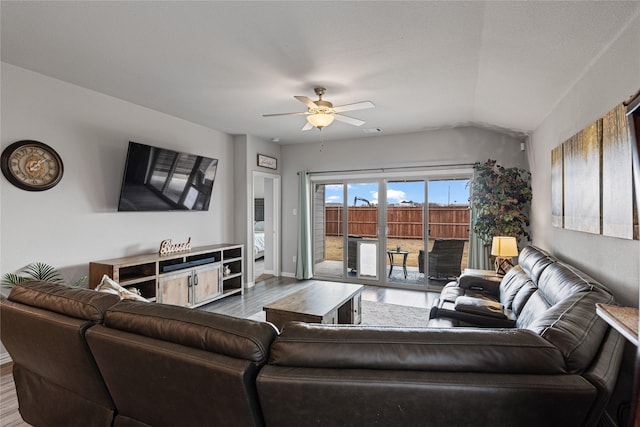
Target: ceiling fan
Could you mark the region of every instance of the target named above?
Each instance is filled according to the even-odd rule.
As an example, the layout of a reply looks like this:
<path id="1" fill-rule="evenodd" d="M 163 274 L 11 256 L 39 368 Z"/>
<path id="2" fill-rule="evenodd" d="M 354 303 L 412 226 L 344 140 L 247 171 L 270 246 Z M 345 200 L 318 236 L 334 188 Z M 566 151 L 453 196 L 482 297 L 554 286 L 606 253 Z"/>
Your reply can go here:
<path id="1" fill-rule="evenodd" d="M 321 129 L 331 124 L 334 119 L 349 124 L 356 126 L 360 126 L 365 123 L 364 121 L 341 114 L 342 112 L 349 111 L 372 108 L 376 106 L 370 101 L 366 101 L 338 106 L 334 107 L 331 102 L 323 100 L 322 97 L 325 93 L 327 89 L 320 87 L 313 89 L 320 99 L 313 101 L 305 96 L 293 96 L 308 107 L 308 111 L 304 112 L 283 113 L 273 114 L 266 114 L 262 117 L 268 117 L 288 115 L 305 115 L 308 121 L 302 129 L 304 131 L 309 130 L 315 127 Z"/>

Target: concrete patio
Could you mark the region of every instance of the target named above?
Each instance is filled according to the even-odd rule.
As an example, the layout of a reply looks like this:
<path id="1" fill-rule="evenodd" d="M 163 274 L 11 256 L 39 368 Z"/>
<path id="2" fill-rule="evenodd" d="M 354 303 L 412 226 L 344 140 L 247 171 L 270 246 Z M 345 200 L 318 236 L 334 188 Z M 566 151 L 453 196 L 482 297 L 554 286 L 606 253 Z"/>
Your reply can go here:
<path id="1" fill-rule="evenodd" d="M 407 266 L 407 276 L 405 280 L 403 268 L 395 265 L 390 278 L 389 275 L 390 267 L 387 263 L 385 278 L 388 283 L 414 285 L 426 285 L 424 273 L 420 273 L 417 267 Z M 342 278 L 343 268 L 343 263 L 339 261 L 323 261 L 315 264 L 314 269 L 314 277 L 321 278 Z M 428 279 L 428 287 L 440 287 L 450 281 L 446 279 Z M 352 269 L 347 272 L 347 278 L 357 279 L 357 272 Z"/>

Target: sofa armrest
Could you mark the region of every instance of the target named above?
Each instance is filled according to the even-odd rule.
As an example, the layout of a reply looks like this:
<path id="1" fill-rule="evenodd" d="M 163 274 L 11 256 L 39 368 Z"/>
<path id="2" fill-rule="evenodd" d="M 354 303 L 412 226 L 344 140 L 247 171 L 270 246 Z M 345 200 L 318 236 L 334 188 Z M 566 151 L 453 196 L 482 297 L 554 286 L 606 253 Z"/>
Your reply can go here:
<path id="1" fill-rule="evenodd" d="M 615 329 L 609 328 L 599 352 L 591 366 L 583 373 L 583 377 L 589 381 L 596 389 L 598 394 L 598 398 L 595 405 L 591 408 L 589 419 L 594 421 L 587 426 L 595 426 L 596 423 L 609 400 L 614 390 L 618 376 L 620 366 L 624 348 L 626 341 Z"/>
<path id="2" fill-rule="evenodd" d="M 430 311 L 430 320 L 428 324 L 429 327 L 448 327 L 461 326 L 491 328 L 515 328 L 517 319 L 515 315 L 512 311 L 501 306 L 499 302 L 484 299 L 461 296 L 456 298 L 456 301 L 452 302 L 448 300 L 436 300 Z M 501 315 L 496 314 L 488 315 L 482 309 L 474 310 L 472 305 L 468 305 L 464 308 L 457 303 L 465 300 L 472 301 L 476 301 L 480 304 L 484 303 L 493 304 L 500 306 Z M 455 320 L 455 322 L 434 322 L 433 319 L 442 319 Z"/>
<path id="3" fill-rule="evenodd" d="M 294 367 L 435 371 L 534 374 L 559 374 L 565 372 L 565 364 L 561 353 L 546 340 L 528 330 L 512 329 L 483 329 L 465 328 L 443 329 L 417 329 L 308 324 L 297 322 L 286 323 L 281 334 L 272 345 L 269 364 Z"/>
<path id="4" fill-rule="evenodd" d="M 495 277 L 478 276 L 469 274 L 462 274 L 458 280 L 458 286 L 462 288 L 475 291 L 480 292 L 499 298 L 500 290 L 501 278 Z"/>

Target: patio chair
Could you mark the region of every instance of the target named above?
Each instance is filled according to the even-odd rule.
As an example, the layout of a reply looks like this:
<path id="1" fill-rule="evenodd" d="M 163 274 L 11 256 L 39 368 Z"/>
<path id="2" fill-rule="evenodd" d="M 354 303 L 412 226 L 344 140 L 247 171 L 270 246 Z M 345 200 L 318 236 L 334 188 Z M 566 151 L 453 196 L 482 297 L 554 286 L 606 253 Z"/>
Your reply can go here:
<path id="1" fill-rule="evenodd" d="M 453 277 L 458 277 L 461 273 L 461 264 L 465 240 L 448 239 L 436 239 L 432 249 L 428 254 L 428 258 L 430 278 L 438 278 L 447 279 Z M 424 274 L 424 251 L 420 249 L 418 257 L 419 272 Z"/>

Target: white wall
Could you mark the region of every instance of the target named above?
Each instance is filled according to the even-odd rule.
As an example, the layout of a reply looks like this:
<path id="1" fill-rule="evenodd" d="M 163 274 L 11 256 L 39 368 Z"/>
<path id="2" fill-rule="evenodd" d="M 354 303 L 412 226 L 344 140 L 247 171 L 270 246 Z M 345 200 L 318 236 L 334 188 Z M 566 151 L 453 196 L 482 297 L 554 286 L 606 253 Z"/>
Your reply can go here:
<path id="1" fill-rule="evenodd" d="M 525 152 L 520 149 L 521 139 L 484 129 L 467 127 L 454 129 L 389 136 L 378 136 L 352 140 L 283 146 L 281 151 L 283 184 L 282 193 L 282 275 L 295 275 L 295 265 L 292 260 L 297 250 L 297 216 L 293 216 L 293 209 L 297 208 L 298 186 L 297 172 L 304 170 L 313 172 L 372 168 L 483 162 L 489 159 L 495 159 L 500 164 L 506 167 L 515 166 L 528 169 Z"/>
<path id="2" fill-rule="evenodd" d="M 609 287 L 614 293 L 619 303 L 637 307 L 640 276 L 640 242 L 560 229 L 551 226 L 551 150 L 591 122 L 599 118 L 640 88 L 640 61 L 638 54 L 640 43 L 640 16 L 637 16 L 621 35 L 581 78 L 547 117 L 532 135 L 529 160 L 533 173 L 532 231 L 535 244 L 572 263 Z"/>
<path id="3" fill-rule="evenodd" d="M 168 238 L 181 242 L 192 236 L 192 246 L 197 246 L 234 241 L 233 144 L 229 135 L 108 96 L 3 63 L 2 68 L 1 148 L 19 140 L 32 139 L 44 142 L 58 151 L 64 163 L 64 177 L 55 188 L 42 192 L 28 192 L 14 187 L 4 177 L 0 178 L 1 202 L 1 242 L 0 273 L 12 272 L 34 261 L 46 262 L 61 269 L 66 279 L 73 280 L 88 274 L 89 261 L 157 251 L 161 241 Z M 219 158 L 219 163 L 209 212 L 116 212 L 127 148 L 129 140 Z"/>

